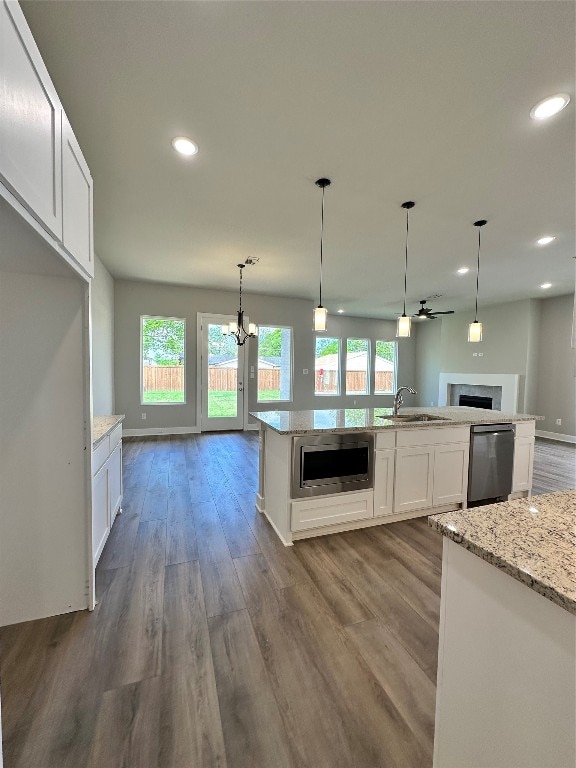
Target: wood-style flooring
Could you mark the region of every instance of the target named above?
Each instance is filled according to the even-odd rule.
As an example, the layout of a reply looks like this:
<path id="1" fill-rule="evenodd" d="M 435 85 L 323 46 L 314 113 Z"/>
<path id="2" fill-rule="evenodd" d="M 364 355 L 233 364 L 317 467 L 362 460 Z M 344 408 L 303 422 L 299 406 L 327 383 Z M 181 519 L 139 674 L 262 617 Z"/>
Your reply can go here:
<path id="1" fill-rule="evenodd" d="M 117 518 L 97 571 L 98 605 L 93 613 L 79 612 L 0 629 L 0 663 L 5 768 L 425 768 L 432 763 L 442 539 L 422 519 L 298 542 L 293 548 L 284 548 L 263 516 L 255 510 L 258 439 L 252 434 L 228 433 L 157 439 L 124 440 L 124 513 Z M 555 483 L 558 462 L 550 456 L 548 470 L 534 469 L 540 483 Z M 549 449 L 538 445 L 537 460 Z"/>
<path id="2" fill-rule="evenodd" d="M 576 444 L 563 443 L 546 439 L 536 438 L 535 445 L 534 470 L 533 475 L 533 494 L 542 494 L 565 489 L 576 488 Z"/>

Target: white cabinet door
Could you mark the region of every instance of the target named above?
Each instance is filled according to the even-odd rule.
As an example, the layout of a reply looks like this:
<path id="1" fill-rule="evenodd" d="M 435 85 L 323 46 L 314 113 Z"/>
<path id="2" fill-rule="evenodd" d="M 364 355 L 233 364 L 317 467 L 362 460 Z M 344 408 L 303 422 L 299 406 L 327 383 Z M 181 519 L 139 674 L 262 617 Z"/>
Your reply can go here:
<path id="1" fill-rule="evenodd" d="M 394 509 L 395 513 L 407 512 L 413 510 L 432 507 L 434 447 L 430 446 L 421 446 L 423 447 L 400 448 L 396 451 L 395 474 Z"/>
<path id="2" fill-rule="evenodd" d="M 514 444 L 514 460 L 513 471 L 512 492 L 523 491 L 531 491 L 532 485 L 532 481 L 534 450 L 534 437 L 516 437 Z"/>
<path id="3" fill-rule="evenodd" d="M 93 547 L 94 567 L 97 563 L 107 538 L 109 531 L 109 494 L 108 471 L 108 464 L 106 463 L 96 474 L 93 479 L 92 506 L 92 541 Z"/>
<path id="4" fill-rule="evenodd" d="M 92 278 L 94 275 L 93 238 L 93 184 L 89 169 L 85 161 L 66 115 L 62 111 L 62 218 L 63 244 L 66 249 Z"/>
<path id="5" fill-rule="evenodd" d="M 121 503 L 122 497 L 122 445 L 120 442 L 109 457 L 107 464 L 108 468 L 109 486 L 109 526 L 111 527 Z"/>
<path id="6" fill-rule="evenodd" d="M 374 517 L 391 514 L 394 512 L 393 504 L 394 488 L 394 474 L 395 450 L 375 450 L 374 481 Z"/>
<path id="7" fill-rule="evenodd" d="M 468 470 L 469 456 L 469 444 L 458 443 L 436 446 L 434 450 L 433 493 L 433 506 L 439 506 L 450 503 L 463 502 L 467 497 Z"/>
<path id="8" fill-rule="evenodd" d="M 61 105 L 22 12 L 17 2 L 0 0 L 0 179 L 46 229 L 60 240 L 62 235 L 61 158 Z"/>

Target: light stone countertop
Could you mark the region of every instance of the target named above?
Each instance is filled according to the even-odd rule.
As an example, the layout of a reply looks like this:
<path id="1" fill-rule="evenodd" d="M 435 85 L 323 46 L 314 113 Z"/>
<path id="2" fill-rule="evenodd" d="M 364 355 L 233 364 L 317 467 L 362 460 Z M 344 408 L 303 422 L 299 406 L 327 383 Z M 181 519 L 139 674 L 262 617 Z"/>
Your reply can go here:
<path id="1" fill-rule="evenodd" d="M 489 423 L 506 423 L 539 420 L 543 417 L 524 414 L 513 414 L 499 411 L 459 406 L 416 408 L 407 407 L 400 410 L 400 414 L 428 414 L 440 417 L 444 420 L 425 422 L 405 422 L 391 420 L 392 408 L 369 408 L 287 411 L 269 411 L 251 412 L 251 416 L 280 434 L 291 435 L 314 433 L 330 433 L 362 431 L 378 431 L 388 429 L 417 429 Z"/>
<path id="2" fill-rule="evenodd" d="M 431 516 L 427 519 L 431 527 L 484 560 L 498 568 L 571 613 L 576 615 L 576 490 L 568 490 Z"/>
<path id="3" fill-rule="evenodd" d="M 93 417 L 93 427 L 92 431 L 93 445 L 93 449 L 97 446 L 105 436 L 109 434 L 114 428 L 124 420 L 125 415 L 111 415 L 109 416 L 97 416 Z"/>

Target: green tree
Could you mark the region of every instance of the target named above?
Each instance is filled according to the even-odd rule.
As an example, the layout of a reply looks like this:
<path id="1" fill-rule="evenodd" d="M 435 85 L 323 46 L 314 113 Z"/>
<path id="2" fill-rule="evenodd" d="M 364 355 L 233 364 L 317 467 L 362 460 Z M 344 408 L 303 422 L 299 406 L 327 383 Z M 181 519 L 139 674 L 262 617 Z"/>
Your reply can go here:
<path id="1" fill-rule="evenodd" d="M 142 325 L 142 345 L 144 361 L 150 364 L 165 366 L 182 365 L 184 361 L 185 349 L 185 324 L 183 320 L 173 320 L 158 318 L 144 318 Z"/>
<path id="2" fill-rule="evenodd" d="M 272 328 L 262 327 L 259 329 L 258 344 L 258 352 L 259 356 L 280 357 L 282 353 L 282 329 L 278 328 Z"/>
<path id="3" fill-rule="evenodd" d="M 395 358 L 396 342 L 392 341 L 376 341 L 376 356 L 387 360 L 394 363 Z"/>
<path id="4" fill-rule="evenodd" d="M 326 338 L 318 336 L 316 338 L 316 353 L 317 357 L 319 357 L 338 353 L 339 345 L 339 340 L 334 338 Z"/>

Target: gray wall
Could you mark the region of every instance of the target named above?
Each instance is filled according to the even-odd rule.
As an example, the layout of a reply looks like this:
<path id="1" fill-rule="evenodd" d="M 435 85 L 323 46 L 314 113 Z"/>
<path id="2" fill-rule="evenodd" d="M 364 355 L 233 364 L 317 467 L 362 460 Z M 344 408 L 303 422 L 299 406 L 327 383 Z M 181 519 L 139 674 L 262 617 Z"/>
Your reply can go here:
<path id="1" fill-rule="evenodd" d="M 115 400 L 117 412 L 126 414 L 125 428 L 130 429 L 165 429 L 196 426 L 196 391 L 197 313 L 234 314 L 237 308 L 238 293 L 124 280 L 115 280 Z M 392 396 L 363 396 L 315 397 L 314 392 L 314 335 L 311 330 L 313 301 L 245 294 L 244 307 L 251 320 L 261 325 L 281 325 L 293 327 L 294 371 L 293 402 L 280 406 L 289 409 L 389 406 Z M 152 405 L 141 406 L 140 401 L 140 316 L 145 314 L 186 318 L 187 327 L 186 354 L 187 363 L 186 384 L 186 404 Z M 395 322 L 329 315 L 327 336 L 393 340 L 395 336 Z M 398 384 L 413 385 L 415 380 L 415 343 L 413 339 L 400 341 L 398 357 Z M 257 404 L 254 380 L 248 379 L 248 408 L 252 411 L 276 408 L 274 404 Z M 257 344 L 249 342 L 248 364 L 256 366 Z M 140 418 L 143 411 L 148 415 L 145 421 Z M 306 367 L 309 375 L 302 374 Z"/>
<path id="2" fill-rule="evenodd" d="M 93 415 L 108 415 L 114 413 L 114 280 L 102 262 L 96 257 L 95 262 L 95 276 L 92 282 L 92 374 L 93 396 Z"/>
<path id="3" fill-rule="evenodd" d="M 535 412 L 545 416 L 545 421 L 536 425 L 541 431 L 576 436 L 576 351 L 571 345 L 574 297 L 568 295 L 542 300 L 541 306 L 539 337 L 537 393 Z M 559 417 L 562 421 L 561 426 L 554 423 Z"/>
<path id="4" fill-rule="evenodd" d="M 439 374 L 443 372 L 478 373 L 515 373 L 520 376 L 519 411 L 546 416 L 545 421 L 538 424 L 539 430 L 571 435 L 576 434 L 575 421 L 575 352 L 570 346 L 573 317 L 573 295 L 540 300 L 532 299 L 479 308 L 479 318 L 483 323 L 483 341 L 478 344 L 467 343 L 467 327 L 474 315 L 470 312 L 462 312 L 420 325 L 416 324 L 416 387 L 419 393 L 418 404 L 422 406 L 437 404 Z M 562 418 L 562 426 L 555 425 L 556 418 Z"/>

